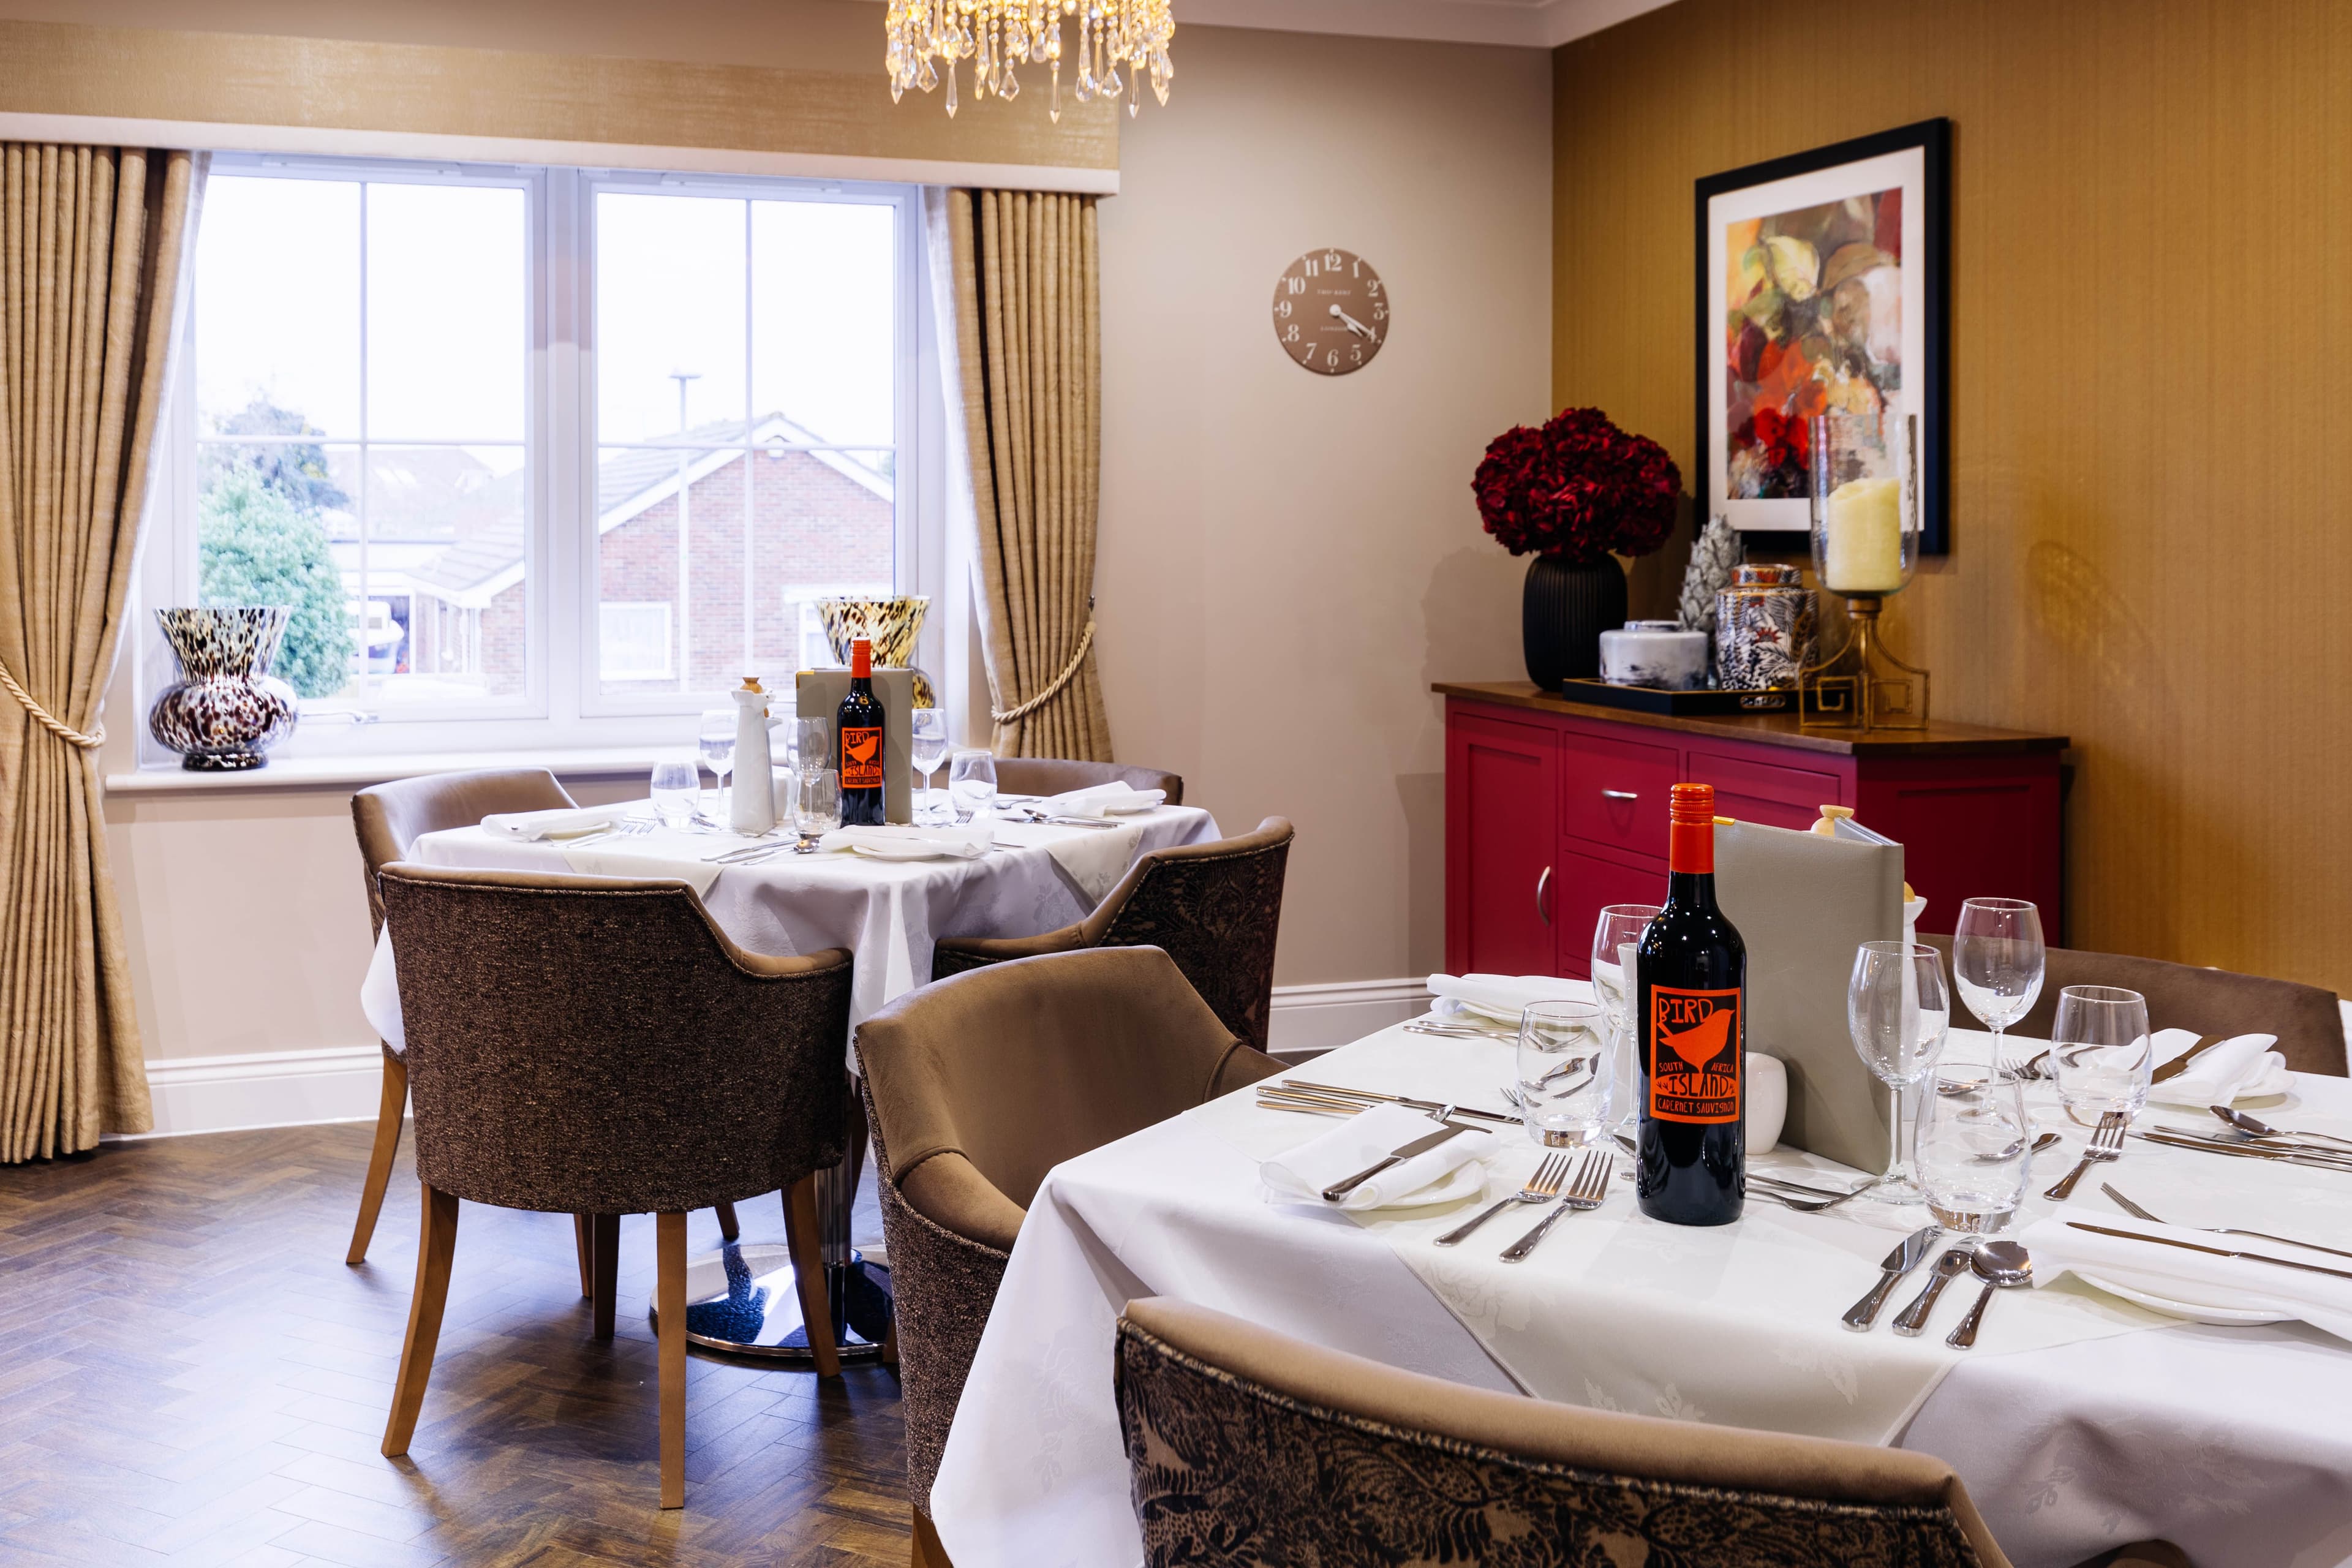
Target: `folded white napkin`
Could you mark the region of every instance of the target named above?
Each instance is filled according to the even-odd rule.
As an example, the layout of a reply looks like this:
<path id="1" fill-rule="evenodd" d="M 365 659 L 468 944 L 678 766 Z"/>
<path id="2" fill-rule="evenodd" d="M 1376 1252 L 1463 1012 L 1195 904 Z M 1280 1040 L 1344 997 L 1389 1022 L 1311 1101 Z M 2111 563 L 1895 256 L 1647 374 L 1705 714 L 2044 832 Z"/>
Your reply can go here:
<path id="1" fill-rule="evenodd" d="M 2206 1050 L 2187 1070 L 2168 1080 L 2151 1084 L 2149 1098 L 2156 1102 L 2200 1108 L 2284 1093 L 2291 1084 L 2284 1056 L 2274 1050 L 2277 1037 L 2268 1034 L 2246 1034 L 2222 1040 Z M 2200 1037 L 2187 1029 L 2171 1028 L 2156 1031 L 2151 1039 L 2153 1065 L 2160 1068 L 2191 1050 Z"/>
<path id="2" fill-rule="evenodd" d="M 1090 816 L 1134 813 L 1152 809 L 1165 802 L 1165 790 L 1136 790 L 1123 784 L 1110 783 L 1063 793 L 1037 803 L 1047 814 Z"/>
<path id="3" fill-rule="evenodd" d="M 1356 1212 L 1387 1205 L 1446 1178 L 1459 1168 L 1495 1151 L 1499 1142 L 1495 1133 L 1469 1130 L 1360 1184 L 1337 1205 L 1325 1205 L 1320 1193 L 1373 1164 L 1394 1150 L 1439 1130 L 1428 1114 L 1400 1105 L 1383 1103 L 1339 1123 L 1328 1131 L 1260 1166 L 1262 1180 L 1269 1192 L 1285 1201 L 1302 1201 Z"/>
<path id="4" fill-rule="evenodd" d="M 509 840 L 526 842 L 580 836 L 611 826 L 627 815 L 633 802 L 610 805 L 583 808 L 555 808 L 522 813 L 493 814 L 483 818 L 480 825 L 486 832 Z"/>
<path id="5" fill-rule="evenodd" d="M 1513 976 L 1482 973 L 1455 976 L 1439 973 L 1428 976 L 1427 986 L 1431 994 L 1454 1005 L 1454 1010 L 1465 1010 L 1517 1026 L 1526 1006 L 1540 1002 L 1591 1000 L 1592 992 L 1589 983 L 1550 976 Z"/>
<path id="6" fill-rule="evenodd" d="M 2032 1257 L 2034 1286 L 2047 1286 L 2068 1272 L 2180 1304 L 2276 1313 L 2296 1318 L 2343 1340 L 2352 1341 L 2352 1279 L 2102 1235 L 2074 1228 L 2072 1221 L 2168 1238 L 2226 1251 L 2250 1252 L 2352 1273 L 2352 1262 L 2293 1246 L 2144 1221 L 2124 1215 L 2093 1215 L 2074 1209 L 2028 1226 L 2017 1237 Z M 2283 1220 L 2282 1235 L 2293 1228 Z"/>
<path id="7" fill-rule="evenodd" d="M 821 851 L 847 851 L 861 846 L 895 850 L 924 849 L 945 858 L 971 859 L 986 855 L 993 842 L 992 829 L 984 824 L 971 826 L 894 825 L 843 827 L 823 835 L 817 842 Z"/>

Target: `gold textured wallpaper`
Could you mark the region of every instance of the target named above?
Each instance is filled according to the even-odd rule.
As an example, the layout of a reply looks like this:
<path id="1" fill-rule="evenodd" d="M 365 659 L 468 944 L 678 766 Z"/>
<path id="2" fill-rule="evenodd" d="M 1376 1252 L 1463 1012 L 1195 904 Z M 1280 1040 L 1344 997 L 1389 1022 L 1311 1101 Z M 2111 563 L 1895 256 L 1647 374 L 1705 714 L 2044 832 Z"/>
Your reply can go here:
<path id="1" fill-rule="evenodd" d="M 1950 406 L 1952 550 L 1889 607 L 1896 646 L 1932 667 L 1939 716 L 2071 734 L 2076 770 L 2068 808 L 2069 944 L 2280 975 L 2352 991 L 2352 6 L 2330 0 L 1821 0 L 1795 17 L 1727 0 L 1685 0 L 1557 50 L 1555 59 L 1553 402 L 1599 405 L 1694 468 L 1692 181 L 1712 173 L 1939 115 L 1953 121 Z"/>

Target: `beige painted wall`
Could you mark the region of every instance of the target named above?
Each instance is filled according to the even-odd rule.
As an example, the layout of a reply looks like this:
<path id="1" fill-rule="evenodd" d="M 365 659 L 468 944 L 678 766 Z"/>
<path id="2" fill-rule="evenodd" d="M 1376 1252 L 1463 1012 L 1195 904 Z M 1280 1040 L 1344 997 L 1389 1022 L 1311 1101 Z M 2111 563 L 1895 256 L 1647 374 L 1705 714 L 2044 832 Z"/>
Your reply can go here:
<path id="1" fill-rule="evenodd" d="M 1482 534 L 1467 485 L 1486 441 L 1504 427 L 1544 416 L 1549 374 L 1549 62 L 1532 52 L 1195 28 L 1182 34 L 1175 106 L 1129 123 L 1122 137 L 1122 195 L 1101 207 L 1105 384 L 1103 528 L 1097 579 L 1102 667 L 1119 756 L 1175 769 L 1230 831 L 1283 814 L 1297 826 L 1276 975 L 1281 984 L 1401 976 L 1443 966 L 1442 709 L 1429 681 L 1517 677 L 1517 583 L 1523 568 Z M 1394 299 L 1393 335 L 1370 367 L 1343 378 L 1313 375 L 1278 352 L 1269 318 L 1276 279 L 1297 256 L 1320 246 L 1353 249 L 1378 268 Z"/>

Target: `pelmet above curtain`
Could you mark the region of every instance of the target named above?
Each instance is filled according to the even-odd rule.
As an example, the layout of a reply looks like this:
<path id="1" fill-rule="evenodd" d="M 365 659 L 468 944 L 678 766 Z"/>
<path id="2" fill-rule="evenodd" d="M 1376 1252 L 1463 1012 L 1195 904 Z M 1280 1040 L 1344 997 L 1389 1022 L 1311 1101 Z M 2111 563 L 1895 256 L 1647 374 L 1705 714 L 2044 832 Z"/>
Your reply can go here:
<path id="1" fill-rule="evenodd" d="M 945 190 L 929 192 L 929 213 L 939 312 L 954 329 L 944 347 L 950 390 L 960 392 L 962 419 L 950 418 L 965 449 L 950 459 L 968 467 L 977 543 L 977 594 L 994 726 L 992 748 L 1001 755 L 1113 761 L 1110 734 L 1094 653 L 1093 587 L 1099 488 L 1100 342 L 1095 200 L 1091 197 L 1025 192 Z"/>
<path id="2" fill-rule="evenodd" d="M 103 1131 L 146 1131 L 152 1121 L 123 942 L 105 851 L 96 747 L 103 736 L 98 711 L 118 647 L 202 173 L 200 154 L 136 149 L 9 142 L 0 147 L 0 1164 L 91 1149 Z"/>

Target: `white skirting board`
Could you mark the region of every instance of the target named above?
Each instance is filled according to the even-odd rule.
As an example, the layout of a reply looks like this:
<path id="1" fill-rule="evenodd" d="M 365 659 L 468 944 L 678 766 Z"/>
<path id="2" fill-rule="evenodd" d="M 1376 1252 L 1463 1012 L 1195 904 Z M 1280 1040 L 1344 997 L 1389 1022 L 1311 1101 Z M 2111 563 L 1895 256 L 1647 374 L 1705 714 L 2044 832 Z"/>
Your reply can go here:
<path id="1" fill-rule="evenodd" d="M 1431 1002 L 1424 975 L 1405 978 L 1277 986 L 1273 991 L 1269 1026 L 1269 1050 L 1286 1061 L 1301 1061 L 1426 1012 Z"/>

